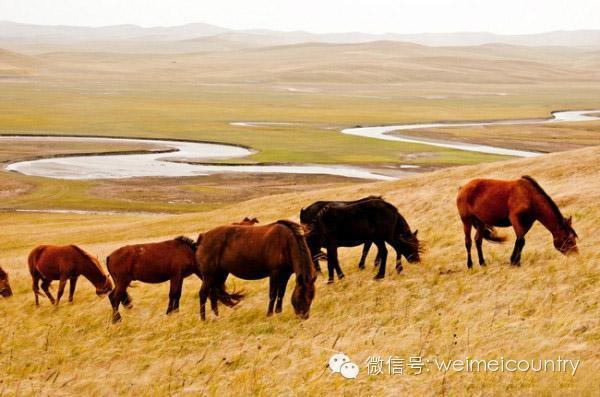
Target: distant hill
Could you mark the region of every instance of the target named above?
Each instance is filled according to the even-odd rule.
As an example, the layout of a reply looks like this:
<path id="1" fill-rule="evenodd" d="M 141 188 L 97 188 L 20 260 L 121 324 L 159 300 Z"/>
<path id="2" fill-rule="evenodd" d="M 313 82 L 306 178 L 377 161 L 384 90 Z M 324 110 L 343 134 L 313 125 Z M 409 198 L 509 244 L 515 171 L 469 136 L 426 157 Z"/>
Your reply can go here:
<path id="1" fill-rule="evenodd" d="M 284 32 L 260 29 L 244 30 L 235 30 L 202 23 L 195 23 L 170 27 L 142 27 L 134 25 L 120 25 L 95 27 L 32 25 L 5 21 L 0 21 L 0 47 L 27 53 L 35 53 L 76 50 L 142 53 L 180 53 L 202 51 L 217 51 L 266 46 L 299 44 L 308 42 L 341 44 L 386 41 L 407 42 L 430 46 L 473 46 L 493 43 L 526 46 L 600 47 L 600 30 L 558 31 L 535 34 L 519 35 L 501 35 L 485 32 L 426 33 L 414 34 L 372 34 L 356 32 L 319 34 L 301 31 Z"/>

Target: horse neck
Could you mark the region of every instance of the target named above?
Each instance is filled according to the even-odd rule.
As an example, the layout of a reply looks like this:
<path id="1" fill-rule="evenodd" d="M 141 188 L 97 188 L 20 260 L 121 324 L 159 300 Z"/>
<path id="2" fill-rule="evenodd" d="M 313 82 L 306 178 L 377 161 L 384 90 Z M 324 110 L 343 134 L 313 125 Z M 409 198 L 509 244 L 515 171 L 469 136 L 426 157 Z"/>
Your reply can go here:
<path id="1" fill-rule="evenodd" d="M 100 286 L 105 282 L 106 278 L 104 274 L 96 264 L 90 258 L 86 258 L 86 261 L 82 265 L 80 271 L 83 276 L 87 279 L 95 286 Z"/>
<path id="2" fill-rule="evenodd" d="M 553 209 L 551 204 L 547 200 L 545 197 L 538 196 L 534 204 L 536 213 L 536 217 L 544 226 L 547 230 L 551 232 L 553 236 L 560 230 L 562 223 L 562 216 L 558 217 L 558 216 Z"/>

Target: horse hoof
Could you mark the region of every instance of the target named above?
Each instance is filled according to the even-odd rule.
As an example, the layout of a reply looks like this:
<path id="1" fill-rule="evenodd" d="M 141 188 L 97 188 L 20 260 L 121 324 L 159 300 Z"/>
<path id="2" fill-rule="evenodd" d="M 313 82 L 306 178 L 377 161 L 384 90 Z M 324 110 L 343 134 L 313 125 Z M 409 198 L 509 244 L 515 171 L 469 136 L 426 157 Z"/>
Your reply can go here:
<path id="1" fill-rule="evenodd" d="M 112 323 L 114 324 L 118 323 L 122 321 L 122 318 L 120 314 L 117 314 L 113 316 Z"/>
<path id="2" fill-rule="evenodd" d="M 129 310 L 130 310 L 134 307 L 133 306 L 130 302 L 129 304 L 123 304 L 123 307 Z"/>
<path id="3" fill-rule="evenodd" d="M 384 275 L 377 274 L 376 276 L 375 274 L 374 280 L 382 280 L 384 277 Z"/>
<path id="4" fill-rule="evenodd" d="M 483 263 L 480 263 L 480 267 L 486 267 L 486 263 L 485 262 L 481 262 Z"/>
<path id="5" fill-rule="evenodd" d="M 333 279 L 329 279 L 327 282 L 327 284 L 333 284 L 334 282 L 334 280 Z"/>

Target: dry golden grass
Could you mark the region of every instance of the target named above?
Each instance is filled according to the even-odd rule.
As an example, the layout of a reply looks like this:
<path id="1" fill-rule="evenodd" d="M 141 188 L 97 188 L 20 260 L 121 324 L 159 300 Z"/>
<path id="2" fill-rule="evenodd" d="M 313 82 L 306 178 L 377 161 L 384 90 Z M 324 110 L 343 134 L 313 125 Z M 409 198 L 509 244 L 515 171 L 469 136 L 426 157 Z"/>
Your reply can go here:
<path id="1" fill-rule="evenodd" d="M 4 215 L 0 240 L 0 263 L 12 276 L 15 297 L 0 302 L 0 395 L 358 395 L 549 395 L 595 395 L 599 394 L 600 346 L 598 221 L 600 217 L 600 184 L 598 162 L 600 148 L 595 147 L 530 159 L 449 169 L 392 182 L 357 185 L 343 188 L 281 195 L 249 201 L 211 212 L 169 216 Z M 47 301 L 35 309 L 25 262 L 28 249 L 41 242 L 77 242 L 102 258 L 123 243 L 171 237 L 184 232 L 191 236 L 202 230 L 251 214 L 265 222 L 285 217 L 296 218 L 300 207 L 318 199 L 352 198 L 379 193 L 398 206 L 413 228 L 418 228 L 428 250 L 421 265 L 406 265 L 402 276 L 389 270 L 385 281 L 375 282 L 371 266 L 362 272 L 355 269 L 359 249 L 342 249 L 341 261 L 348 278 L 329 287 L 319 278 L 316 298 L 308 321 L 296 320 L 287 295 L 282 315 L 266 318 L 267 282 L 228 281 L 230 286 L 248 291 L 248 297 L 234 310 L 222 308 L 220 317 L 203 323 L 198 318 L 197 292 L 200 281 L 190 278 L 185 283 L 180 314 L 165 316 L 168 286 L 138 285 L 131 290 L 135 308 L 123 312 L 124 322 L 111 326 L 108 300 L 96 298 L 90 285 L 82 279 L 74 304 L 52 309 Z M 574 215 L 574 226 L 581 237 L 579 257 L 564 258 L 552 248 L 550 235 L 538 223 L 528 235 L 521 269 L 508 266 L 511 245 L 484 246 L 489 267 L 466 270 L 462 230 L 453 201 L 459 186 L 475 176 L 515 178 L 523 174 L 533 175 L 557 202 L 565 215 Z M 533 359 L 579 358 L 582 362 L 575 376 L 562 373 L 465 373 L 432 371 L 420 374 L 366 376 L 365 360 L 371 355 L 409 357 L 421 354 L 424 358 Z M 348 381 L 324 368 L 333 350 L 346 352 L 362 368 L 357 380 Z"/>

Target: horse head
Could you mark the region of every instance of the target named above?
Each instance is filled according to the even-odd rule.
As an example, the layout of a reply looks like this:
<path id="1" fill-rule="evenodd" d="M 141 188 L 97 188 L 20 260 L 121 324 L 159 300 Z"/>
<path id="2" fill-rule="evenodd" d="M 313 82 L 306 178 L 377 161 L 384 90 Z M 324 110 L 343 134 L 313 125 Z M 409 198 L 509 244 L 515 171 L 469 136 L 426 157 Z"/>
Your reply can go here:
<path id="1" fill-rule="evenodd" d="M 11 296 L 12 296 L 12 290 L 10 286 L 8 278 L 8 274 L 6 273 L 0 268 L 0 296 L 7 298 Z"/>
<path id="2" fill-rule="evenodd" d="M 296 284 L 292 296 L 292 305 L 297 316 L 302 319 L 307 319 L 309 316 L 310 307 L 315 295 L 315 288 L 314 284 L 317 276 L 316 276 L 315 272 L 308 277 L 308 280 L 304 280 L 302 276 L 296 275 Z"/>
<path id="3" fill-rule="evenodd" d="M 572 226 L 572 217 L 567 218 L 563 218 L 561 223 L 559 227 L 555 232 L 553 236 L 553 242 L 556 249 L 565 255 L 578 253 L 578 249 L 576 240 L 578 236 Z"/>
<path id="4" fill-rule="evenodd" d="M 422 250 L 421 244 L 417 237 L 418 231 L 416 229 L 414 233 L 408 230 L 401 235 L 400 239 L 402 243 L 400 247 L 401 254 L 406 258 L 408 262 L 412 263 L 416 263 L 420 262 L 420 254 Z"/>
<path id="5" fill-rule="evenodd" d="M 111 292 L 113 288 L 113 285 L 111 281 L 109 276 L 105 275 L 105 281 L 100 284 L 96 285 L 96 292 L 97 296 L 101 296 L 107 294 Z"/>

